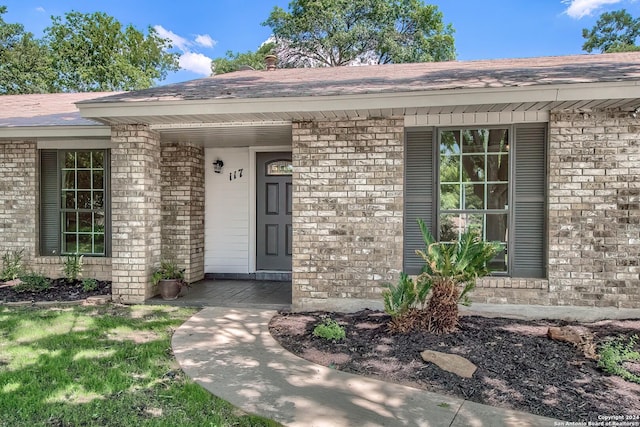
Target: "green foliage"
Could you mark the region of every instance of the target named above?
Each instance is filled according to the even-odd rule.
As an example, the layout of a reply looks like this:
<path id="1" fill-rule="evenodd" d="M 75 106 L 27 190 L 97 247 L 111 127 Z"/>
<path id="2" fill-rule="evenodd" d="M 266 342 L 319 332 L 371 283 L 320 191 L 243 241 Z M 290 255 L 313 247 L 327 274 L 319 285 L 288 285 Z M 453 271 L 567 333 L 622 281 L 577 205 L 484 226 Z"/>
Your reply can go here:
<path id="1" fill-rule="evenodd" d="M 432 282 L 419 278 L 415 281 L 402 271 L 397 285 L 387 284 L 383 294 L 384 306 L 385 312 L 395 318 L 399 317 L 407 313 L 410 309 L 417 308 L 424 308 L 432 286 Z"/>
<path id="2" fill-rule="evenodd" d="M 227 51 L 224 57 L 219 57 L 212 60 L 212 72 L 215 74 L 222 74 L 240 70 L 244 66 L 248 66 L 256 70 L 261 70 L 265 69 L 265 56 L 273 53 L 274 43 L 265 43 L 255 52 L 235 53 L 231 51 Z"/>
<path id="3" fill-rule="evenodd" d="M 435 5 L 426 5 L 420 0 L 292 0 L 288 12 L 276 6 L 263 24 L 271 28 L 279 47 L 283 47 L 288 58 L 283 61 L 288 66 L 342 66 L 354 63 L 394 63 L 444 61 L 454 59 L 455 53 L 452 25 L 443 23 L 443 15 Z"/>
<path id="4" fill-rule="evenodd" d="M 403 333 L 419 329 L 424 329 L 436 333 L 444 333 L 453 331 L 458 323 L 458 303 L 469 303 L 467 294 L 475 287 L 476 279 L 490 274 L 489 263 L 503 247 L 499 242 L 483 242 L 475 228 L 468 228 L 455 240 L 448 242 L 436 242 L 423 221 L 419 218 L 418 222 L 423 238 L 425 249 L 416 251 L 425 262 L 422 272 L 414 281 L 402 272 L 397 286 L 388 285 L 383 294 L 385 310 L 392 318 L 389 324 L 391 330 Z"/>
<path id="5" fill-rule="evenodd" d="M 345 338 L 346 334 L 344 328 L 338 324 L 335 320 L 327 318 L 323 320 L 323 322 L 319 324 L 314 328 L 313 333 L 314 336 L 322 338 L 329 340 L 340 340 Z"/>
<path id="6" fill-rule="evenodd" d="M 153 86 L 155 81 L 165 78 L 168 72 L 179 69 L 177 54 L 166 52 L 172 47 L 169 40 L 161 38 L 153 28 L 149 28 L 146 35 L 132 26 L 124 26 L 114 18 L 102 12 L 88 14 L 72 11 L 63 17 L 52 17 L 52 25 L 46 29 L 44 39 L 36 39 L 32 33 L 25 32 L 22 24 L 6 23 L 1 17 L 7 10 L 5 6 L 0 6 L 0 94 L 129 90 L 143 89 Z"/>
<path id="7" fill-rule="evenodd" d="M 638 335 L 633 335 L 626 342 L 622 337 L 617 339 L 611 340 L 603 344 L 599 349 L 598 353 L 600 357 L 598 361 L 598 366 L 608 373 L 619 376 L 624 379 L 631 382 L 640 383 L 640 376 L 631 372 L 623 366 L 623 362 L 640 362 L 640 352 L 636 349 L 638 341 Z"/>
<path id="8" fill-rule="evenodd" d="M 86 278 L 82 280 L 82 287 L 85 292 L 90 292 L 96 290 L 98 287 L 98 283 L 96 279 L 90 278 Z"/>
<path id="9" fill-rule="evenodd" d="M 464 285 L 459 298 L 466 302 L 467 295 L 475 286 L 476 279 L 490 274 L 489 263 L 502 249 L 502 245 L 498 242 L 484 242 L 473 228 L 467 228 L 454 242 L 436 242 L 423 221 L 419 218 L 418 223 L 425 243 L 426 251 L 419 250 L 415 252 L 423 258 L 425 265 L 419 279 L 432 284 L 442 278 L 446 278 L 454 283 Z"/>
<path id="10" fill-rule="evenodd" d="M 73 254 L 70 254 L 64 257 L 62 269 L 64 277 L 71 281 L 76 281 L 81 274 L 83 270 L 83 255 L 80 255 L 77 253 Z"/>
<path id="11" fill-rule="evenodd" d="M 414 281 L 406 273 L 402 272 L 397 285 L 387 284 L 387 288 L 383 292 L 384 306 L 385 312 L 393 317 L 399 316 L 405 313 L 414 306 L 417 298 L 417 291 Z"/>
<path id="12" fill-rule="evenodd" d="M 586 40 L 582 47 L 583 50 L 587 52 L 598 51 L 602 53 L 606 53 L 630 51 L 640 51 L 640 18 L 634 18 L 624 9 L 618 11 L 608 12 L 601 14 L 596 24 L 592 29 L 582 29 L 582 36 Z"/>
<path id="13" fill-rule="evenodd" d="M 13 280 L 17 278 L 24 273 L 23 259 L 24 249 L 14 251 L 7 251 L 2 257 L 3 267 L 0 273 L 0 281 L 8 281 Z"/>
<path id="14" fill-rule="evenodd" d="M 36 293 L 45 291 L 51 287 L 51 280 L 42 275 L 34 272 L 30 272 L 20 276 L 21 283 L 13 287 L 14 290 L 19 293 L 26 292 L 34 292 Z"/>
<path id="15" fill-rule="evenodd" d="M 184 275 L 185 269 L 178 267 L 177 263 L 173 262 L 174 261 L 162 260 L 160 266 L 160 267 L 153 272 L 152 277 L 152 282 L 154 286 L 157 285 L 160 280 L 171 279 L 175 279 L 184 280 Z"/>
<path id="16" fill-rule="evenodd" d="M 45 40 L 51 50 L 52 64 L 57 76 L 55 84 L 56 89 L 62 91 L 104 91 L 133 90 L 151 87 L 155 80 L 166 78 L 167 72 L 179 70 L 177 54 L 166 52 L 172 47 L 169 40 L 161 38 L 153 28 L 149 27 L 146 36 L 131 25 L 124 26 L 113 17 L 101 12 L 83 13 L 72 11 L 61 17 L 53 17 L 51 26 L 45 29 Z"/>
<path id="17" fill-rule="evenodd" d="M 16 23 L 6 23 L 2 17 L 7 11 L 6 6 L 0 6 L 0 94 L 20 94 L 49 92 L 50 84 L 54 77 L 54 73 L 51 67 L 51 60 L 47 46 L 39 40 L 35 39 L 32 33 L 24 31 L 23 25 Z"/>

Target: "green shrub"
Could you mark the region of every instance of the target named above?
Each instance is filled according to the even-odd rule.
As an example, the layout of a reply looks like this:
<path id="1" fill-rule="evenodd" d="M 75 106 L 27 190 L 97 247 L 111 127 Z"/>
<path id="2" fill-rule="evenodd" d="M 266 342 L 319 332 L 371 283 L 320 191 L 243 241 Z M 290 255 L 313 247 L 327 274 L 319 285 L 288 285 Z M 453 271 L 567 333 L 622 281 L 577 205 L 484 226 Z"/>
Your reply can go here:
<path id="1" fill-rule="evenodd" d="M 66 278 L 71 281 L 76 281 L 82 273 L 83 267 L 82 259 L 83 261 L 83 255 L 80 255 L 77 253 L 73 254 L 69 254 L 64 258 L 62 270 L 65 277 Z"/>
<path id="2" fill-rule="evenodd" d="M 96 290 L 98 287 L 98 283 L 96 279 L 90 278 L 86 278 L 82 280 L 82 287 L 85 292 L 90 292 Z"/>
<path id="3" fill-rule="evenodd" d="M 393 317 L 401 316 L 414 306 L 417 298 L 417 292 L 415 282 L 406 273 L 402 272 L 397 285 L 387 284 L 387 288 L 383 292 L 384 306 L 385 312 Z"/>
<path id="4" fill-rule="evenodd" d="M 24 292 L 43 292 L 51 287 L 51 283 L 49 279 L 42 275 L 37 273 L 31 272 L 20 276 L 21 283 L 13 287 L 14 290 L 19 293 Z"/>
<path id="5" fill-rule="evenodd" d="M 397 285 L 387 284 L 387 288 L 383 292 L 384 308 L 386 313 L 395 318 L 403 315 L 413 308 L 419 307 L 424 308 L 432 285 L 431 281 L 419 277 L 416 282 L 405 273 L 401 272 Z"/>
<path id="6" fill-rule="evenodd" d="M 632 335 L 626 342 L 623 337 L 611 340 L 603 344 L 599 349 L 598 353 L 600 357 L 598 361 L 598 366 L 608 373 L 619 376 L 624 379 L 631 382 L 640 383 L 640 376 L 633 373 L 626 369 L 623 365 L 624 362 L 636 362 L 640 361 L 640 352 L 635 349 L 638 339 L 638 335 Z"/>
<path id="7" fill-rule="evenodd" d="M 345 338 L 346 334 L 344 328 L 338 324 L 335 320 L 330 319 L 326 318 L 323 322 L 319 324 L 314 328 L 313 335 L 317 337 L 323 338 L 329 340 L 340 340 Z"/>
<path id="8" fill-rule="evenodd" d="M 13 280 L 19 277 L 24 274 L 23 259 L 24 249 L 16 251 L 7 251 L 2 257 L 3 266 L 2 270 L 0 274 L 0 281 L 8 281 Z"/>
<path id="9" fill-rule="evenodd" d="M 185 269 L 180 267 L 173 261 L 165 260 L 161 260 L 160 267 L 155 270 L 152 275 L 152 282 L 155 287 L 158 284 L 160 280 L 175 279 L 183 281 L 184 277 Z"/>

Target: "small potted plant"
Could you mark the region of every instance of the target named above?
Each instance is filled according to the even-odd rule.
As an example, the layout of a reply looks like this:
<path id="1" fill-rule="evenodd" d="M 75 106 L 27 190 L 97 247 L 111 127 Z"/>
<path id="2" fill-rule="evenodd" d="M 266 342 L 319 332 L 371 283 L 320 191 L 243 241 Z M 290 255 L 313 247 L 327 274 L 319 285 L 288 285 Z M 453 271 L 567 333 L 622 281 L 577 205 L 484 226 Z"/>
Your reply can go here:
<path id="1" fill-rule="evenodd" d="M 165 300 L 175 300 L 178 296 L 183 286 L 187 285 L 184 279 L 184 275 L 185 269 L 180 269 L 175 262 L 169 261 L 161 261 L 161 266 L 152 273 L 152 284 L 157 287 L 161 296 Z"/>

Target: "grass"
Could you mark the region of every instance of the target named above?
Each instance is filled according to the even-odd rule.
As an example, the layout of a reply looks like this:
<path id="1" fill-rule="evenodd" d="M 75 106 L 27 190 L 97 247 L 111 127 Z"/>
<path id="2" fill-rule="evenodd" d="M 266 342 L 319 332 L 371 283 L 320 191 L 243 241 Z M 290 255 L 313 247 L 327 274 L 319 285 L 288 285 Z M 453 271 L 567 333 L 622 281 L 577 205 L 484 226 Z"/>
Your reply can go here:
<path id="1" fill-rule="evenodd" d="M 161 306 L 107 306 L 94 307 L 49 308 L 45 309 L 0 307 L 0 426 L 248 426 L 278 426 L 275 422 L 243 413 L 228 403 L 215 397 L 184 375 L 173 357 L 170 344 L 171 333 L 196 311 L 192 309 Z"/>

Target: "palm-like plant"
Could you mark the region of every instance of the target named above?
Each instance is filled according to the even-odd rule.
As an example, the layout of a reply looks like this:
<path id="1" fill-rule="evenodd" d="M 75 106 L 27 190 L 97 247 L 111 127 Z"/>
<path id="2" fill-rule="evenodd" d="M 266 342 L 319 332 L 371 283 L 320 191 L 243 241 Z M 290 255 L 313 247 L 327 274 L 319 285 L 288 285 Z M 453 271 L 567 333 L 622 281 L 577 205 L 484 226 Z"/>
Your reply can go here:
<path id="1" fill-rule="evenodd" d="M 385 312 L 394 317 L 400 316 L 406 313 L 409 309 L 413 307 L 416 301 L 417 295 L 416 285 L 412 279 L 404 272 L 400 274 L 400 278 L 396 286 L 389 284 L 383 292 L 383 297 Z"/>
<path id="2" fill-rule="evenodd" d="M 459 237 L 457 241 L 451 242 L 436 242 L 422 220 L 418 220 L 426 250 L 417 250 L 416 253 L 422 257 L 425 262 L 422 273 L 418 277 L 417 281 L 431 290 L 431 297 L 426 308 L 429 318 L 428 324 L 431 331 L 438 333 L 449 332 L 456 328 L 458 320 L 458 309 L 457 305 L 459 301 L 468 302 L 467 293 L 475 287 L 476 279 L 490 274 L 489 263 L 502 248 L 502 244 L 497 242 L 485 242 L 475 230 L 468 228 Z"/>
<path id="3" fill-rule="evenodd" d="M 433 283 L 438 278 L 446 277 L 456 284 L 465 284 L 459 297 L 466 300 L 466 294 L 474 288 L 476 279 L 490 274 L 489 262 L 502 250 L 502 244 L 498 242 L 484 242 L 476 230 L 468 228 L 459 236 L 458 240 L 451 242 L 436 242 L 423 221 L 419 218 L 418 223 L 425 243 L 426 251 L 419 250 L 415 252 L 422 257 L 425 262 L 422 272 L 418 279 L 424 281 Z"/>

